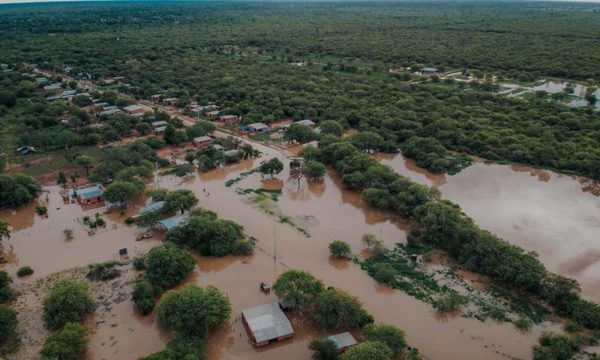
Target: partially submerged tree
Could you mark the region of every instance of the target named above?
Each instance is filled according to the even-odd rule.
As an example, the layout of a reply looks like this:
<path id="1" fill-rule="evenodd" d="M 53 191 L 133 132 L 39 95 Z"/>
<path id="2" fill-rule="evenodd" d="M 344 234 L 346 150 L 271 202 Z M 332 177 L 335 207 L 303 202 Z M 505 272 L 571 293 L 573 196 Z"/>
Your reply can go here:
<path id="1" fill-rule="evenodd" d="M 185 210 L 188 210 L 194 207 L 198 202 L 198 200 L 194 193 L 191 190 L 183 189 L 168 192 L 165 197 L 165 203 L 163 207 L 164 211 L 179 211 L 183 214 Z"/>
<path id="2" fill-rule="evenodd" d="M 188 276 L 192 271 L 196 265 L 196 261 L 190 253 L 172 244 L 167 244 L 151 249 L 145 257 L 146 275 L 152 284 L 164 290 L 169 288 L 177 284 Z"/>
<path id="3" fill-rule="evenodd" d="M 108 202 L 116 204 L 120 206 L 125 206 L 130 201 L 134 198 L 141 193 L 141 189 L 135 184 L 131 182 L 125 181 L 116 181 L 107 187 L 104 193 L 105 198 Z"/>
<path id="4" fill-rule="evenodd" d="M 0 250 L 2 247 L 3 240 L 8 239 L 10 239 L 11 233 L 10 228 L 10 224 L 7 222 L 1 221 L 0 219 Z"/>
<path id="5" fill-rule="evenodd" d="M 58 282 L 53 288 L 48 296 L 44 299 L 43 306 L 43 317 L 46 327 L 51 330 L 59 329 L 69 322 L 81 322 L 93 309 L 94 305 L 88 285 L 86 283 L 77 281 L 64 280 Z"/>
<path id="6" fill-rule="evenodd" d="M 283 172 L 284 167 L 283 163 L 278 159 L 277 158 L 273 158 L 268 161 L 265 162 L 260 165 L 259 169 L 262 174 L 269 175 L 271 176 L 271 179 L 273 179 L 274 175 L 279 174 L 282 170 Z"/>
<path id="7" fill-rule="evenodd" d="M 291 308 L 307 306 L 313 303 L 317 295 L 321 293 L 324 289 L 323 283 L 311 274 L 307 272 L 296 270 L 288 270 L 278 277 L 273 287 L 274 290 L 277 295 L 288 303 Z"/>
<path id="8" fill-rule="evenodd" d="M 314 308 L 311 313 L 311 319 L 316 325 L 322 328 L 345 328 L 350 329 L 359 328 L 371 323 L 374 321 L 373 317 L 365 310 L 359 300 L 355 297 L 341 290 L 330 288 L 319 293 L 314 301 Z"/>
<path id="9" fill-rule="evenodd" d="M 392 350 L 388 346 L 383 343 L 376 341 L 367 341 L 349 348 L 346 352 L 340 356 L 340 360 L 371 360 L 375 359 L 380 360 L 391 360 L 394 354 Z"/>
<path id="10" fill-rule="evenodd" d="M 350 245 L 343 241 L 339 240 L 335 240 L 329 244 L 330 255 L 335 258 L 347 258 L 351 253 L 351 249 Z"/>
<path id="11" fill-rule="evenodd" d="M 40 354 L 42 360 L 53 360 L 57 359 L 64 360 L 79 360 L 85 358 L 87 347 L 87 329 L 82 325 L 75 323 L 68 323 L 63 328 L 52 334 L 48 337 L 43 346 Z"/>

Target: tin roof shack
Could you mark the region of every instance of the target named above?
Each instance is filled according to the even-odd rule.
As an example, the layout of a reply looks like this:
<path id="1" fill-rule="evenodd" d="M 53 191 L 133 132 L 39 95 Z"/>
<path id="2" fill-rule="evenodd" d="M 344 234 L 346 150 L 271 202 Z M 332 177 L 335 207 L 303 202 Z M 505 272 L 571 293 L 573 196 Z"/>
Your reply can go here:
<path id="1" fill-rule="evenodd" d="M 104 193 L 103 188 L 97 185 L 80 188 L 74 190 L 73 195 L 77 200 L 80 205 L 85 205 L 99 202 L 104 201 Z"/>
<path id="2" fill-rule="evenodd" d="M 286 316 L 276 303 L 267 303 L 255 307 L 243 310 L 242 315 L 243 322 L 250 336 L 250 343 L 258 347 L 264 346 L 270 343 L 291 338 L 295 332 Z"/>
<path id="3" fill-rule="evenodd" d="M 213 139 L 207 136 L 201 136 L 193 139 L 193 144 L 195 147 L 202 148 L 210 145 L 213 143 Z"/>
<path id="4" fill-rule="evenodd" d="M 141 208 L 138 214 L 137 214 L 131 217 L 136 220 L 140 218 L 143 215 L 148 213 L 152 213 L 158 211 L 159 211 L 163 208 L 165 201 L 158 201 L 153 203 L 152 203 Z"/>
<path id="5" fill-rule="evenodd" d="M 307 119 L 306 119 L 295 122 L 294 124 L 296 124 L 309 127 L 311 128 L 315 128 L 316 127 L 316 123 L 311 120 Z"/>
<path id="6" fill-rule="evenodd" d="M 330 336 L 327 338 L 336 344 L 337 351 L 340 353 L 345 352 L 348 348 L 357 344 L 357 342 L 350 332 L 346 332 L 342 333 Z"/>
<path id="7" fill-rule="evenodd" d="M 421 68 L 420 71 L 421 75 L 426 76 L 428 76 L 439 75 L 440 71 L 436 68 L 428 67 L 423 67 L 425 68 Z"/>
<path id="8" fill-rule="evenodd" d="M 160 94 L 150 95 L 150 100 L 154 103 L 156 103 L 160 102 L 160 98 L 161 96 Z"/>
<path id="9" fill-rule="evenodd" d="M 121 113 L 123 112 L 119 109 L 115 107 L 106 107 L 103 112 L 98 113 L 98 116 L 101 117 L 111 117 Z"/>
<path id="10" fill-rule="evenodd" d="M 239 122 L 240 119 L 235 115 L 224 115 L 219 117 L 220 122 L 227 124 L 235 123 Z"/>
<path id="11" fill-rule="evenodd" d="M 220 114 L 220 111 L 218 110 L 213 110 L 215 111 L 210 111 L 206 113 L 206 115 L 209 119 L 213 120 L 218 118 Z"/>
<path id="12" fill-rule="evenodd" d="M 143 107 L 136 104 L 122 108 L 128 114 L 136 114 L 141 113 L 143 114 L 145 110 L 144 109 Z"/>
<path id="13" fill-rule="evenodd" d="M 250 132 L 259 133 L 267 132 L 271 129 L 267 125 L 261 122 L 257 123 L 254 123 L 247 125 L 247 127 Z"/>
<path id="14" fill-rule="evenodd" d="M 162 99 L 162 104 L 166 106 L 173 106 L 173 107 L 177 105 L 178 99 L 179 98 L 164 98 L 166 99 Z"/>
<path id="15" fill-rule="evenodd" d="M 177 226 L 183 222 L 187 219 L 187 215 L 178 215 L 158 221 L 153 227 L 154 230 L 161 231 L 167 231 Z"/>

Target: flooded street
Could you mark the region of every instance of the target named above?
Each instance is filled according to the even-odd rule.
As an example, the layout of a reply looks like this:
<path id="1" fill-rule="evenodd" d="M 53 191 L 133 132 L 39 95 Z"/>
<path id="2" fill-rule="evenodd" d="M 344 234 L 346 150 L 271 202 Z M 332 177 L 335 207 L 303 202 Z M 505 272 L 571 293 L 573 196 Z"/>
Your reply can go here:
<path id="1" fill-rule="evenodd" d="M 596 302 L 600 301 L 600 185 L 587 179 L 516 165 L 502 165 L 477 162 L 453 176 L 429 174 L 422 169 L 414 171 L 414 163 L 400 155 L 383 154 L 378 156 L 382 163 L 389 165 L 402 174 L 420 183 L 428 185 L 438 184 L 443 197 L 457 203 L 479 226 L 496 234 L 502 238 L 527 250 L 537 252 L 545 266 L 551 271 L 577 279 L 582 286 L 584 297 Z"/>
<path id="2" fill-rule="evenodd" d="M 405 331 L 408 343 L 416 347 L 429 359 L 473 359 L 532 358 L 532 349 L 542 330 L 557 329 L 557 325 L 534 326 L 529 333 L 521 333 L 512 324 L 455 317 L 439 317 L 431 306 L 403 293 L 378 284 L 353 262 L 330 260 L 328 246 L 332 240 L 344 240 L 350 244 L 354 254 L 363 254 L 364 246 L 359 242 L 363 234 L 371 233 L 382 239 L 387 246 L 404 241 L 408 224 L 390 213 L 371 208 L 363 202 L 359 193 L 345 190 L 335 172 L 329 170 L 322 182 L 310 182 L 290 176 L 287 157 L 291 154 L 254 144 L 263 153 L 261 157 L 190 177 L 158 176 L 155 182 L 163 189 L 191 189 L 198 197 L 200 206 L 216 212 L 220 218 L 232 220 L 244 226 L 246 233 L 258 239 L 255 254 L 248 257 L 198 258 L 198 270 L 186 282 L 217 286 L 230 297 L 233 310 L 229 324 L 211 335 L 207 351 L 209 359 L 310 359 L 308 345 L 312 339 L 327 335 L 312 327 L 306 319 L 291 317 L 296 334 L 292 340 L 257 350 L 247 342 L 248 336 L 240 321 L 241 309 L 276 300 L 275 294 L 265 295 L 259 290 L 259 281 L 272 282 L 288 268 L 308 270 L 327 285 L 343 289 L 358 297 L 377 322 L 397 325 Z M 568 258 L 565 248 L 582 250 L 593 248 L 590 236 L 597 224 L 598 197 L 581 190 L 584 185 L 569 177 L 545 172 L 532 174 L 527 170 L 496 165 L 475 164 L 453 177 L 436 176 L 404 162 L 401 156 L 382 155 L 381 160 L 420 183 L 439 185 L 445 197 L 459 203 L 481 226 L 538 253 L 552 270 L 577 272 L 592 277 L 596 268 L 593 264 L 585 269 L 568 268 L 560 259 Z M 63 204 L 58 187 L 49 187 L 49 216 L 46 220 L 35 214 L 33 204 L 13 212 L 3 210 L 0 217 L 15 224 L 15 231 L 6 245 L 11 250 L 4 267 L 20 285 L 65 269 L 118 258 L 117 249 L 127 246 L 130 255 L 144 252 L 161 242 L 158 238 L 135 242 L 136 228 L 123 225 L 124 215 L 114 213 L 104 216 L 108 224 L 93 236 L 75 219 L 104 209 L 82 211 L 77 204 Z M 135 359 L 163 348 L 169 337 L 154 324 L 153 316 L 141 317 L 136 314 L 126 291 L 120 290 L 105 311 L 94 316 L 90 344 L 91 359 Z M 283 159 L 287 168 L 274 179 L 248 172 L 272 156 Z M 29 278 L 18 280 L 14 275 L 19 266 L 31 265 L 36 272 Z M 552 250 L 559 243 L 559 230 L 571 232 L 569 238 L 562 232 L 563 251 Z M 62 232 L 68 226 L 76 233 L 72 240 L 66 242 Z M 135 214 L 147 199 L 141 198 L 125 215 Z M 280 189 L 274 198 L 253 190 Z M 571 212 L 560 215 L 558 204 L 568 205 Z M 135 274 L 131 269 L 123 280 L 125 288 Z M 539 223 L 540 219 L 555 219 L 561 223 L 551 224 Z M 40 298 L 25 300 L 41 302 Z"/>

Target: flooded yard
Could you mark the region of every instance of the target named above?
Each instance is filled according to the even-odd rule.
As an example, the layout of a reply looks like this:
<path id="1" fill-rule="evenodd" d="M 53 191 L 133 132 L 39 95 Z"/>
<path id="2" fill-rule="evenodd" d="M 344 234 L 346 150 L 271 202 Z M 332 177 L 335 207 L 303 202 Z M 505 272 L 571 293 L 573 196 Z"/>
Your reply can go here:
<path id="1" fill-rule="evenodd" d="M 456 317 L 439 317 L 431 306 L 405 294 L 378 284 L 354 262 L 329 260 L 328 244 L 334 240 L 344 240 L 351 245 L 354 254 L 361 255 L 365 248 L 359 241 L 364 233 L 373 233 L 389 246 L 405 240 L 408 224 L 390 213 L 371 208 L 362 201 L 359 193 L 345 190 L 335 172 L 329 171 L 323 181 L 313 182 L 291 176 L 287 165 L 290 154 L 252 143 L 263 153 L 261 157 L 190 177 L 158 176 L 154 183 L 163 189 L 192 189 L 200 200 L 199 205 L 244 226 L 246 233 L 258 239 L 255 254 L 248 257 L 198 258 L 198 270 L 186 282 L 217 286 L 230 297 L 233 310 L 229 324 L 211 336 L 207 350 L 209 359 L 310 359 L 309 343 L 312 339 L 326 335 L 301 318 L 293 317 L 292 322 L 297 335 L 291 340 L 258 350 L 248 343 L 248 336 L 240 321 L 241 309 L 276 300 L 275 294 L 266 295 L 259 291 L 260 281 L 272 282 L 288 268 L 307 270 L 328 285 L 343 289 L 358 297 L 377 322 L 397 325 L 405 331 L 408 343 L 416 347 L 429 359 L 471 359 L 532 358 L 532 348 L 542 331 L 558 326 L 545 323 L 523 334 L 511 324 Z M 598 269 L 592 260 L 586 268 L 569 267 L 569 260 L 580 264 L 585 250 L 596 248 L 591 236 L 598 228 L 598 197 L 581 189 L 585 185 L 570 177 L 506 166 L 477 163 L 453 177 L 436 176 L 416 167 L 398 155 L 380 158 L 401 173 L 422 183 L 439 185 L 445 197 L 457 202 L 483 227 L 540 254 L 541 258 L 551 269 L 592 281 Z M 135 241 L 136 228 L 123 224 L 124 215 L 116 213 L 105 216 L 108 224 L 93 235 L 75 219 L 104 210 L 94 209 L 83 212 L 79 205 L 63 203 L 58 187 L 48 187 L 49 218 L 42 218 L 35 214 L 33 204 L 12 212 L 3 209 L 0 218 L 14 223 L 15 231 L 6 245 L 9 250 L 8 263 L 3 266 L 22 287 L 53 273 L 91 263 L 119 259 L 117 249 L 127 246 L 131 257 L 161 243 L 159 237 L 139 242 Z M 169 338 L 153 323 L 153 316 L 141 317 L 135 313 L 130 297 L 130 283 L 135 277 L 134 270 L 128 270 L 114 287 L 114 292 L 97 311 L 89 326 L 93 329 L 90 344 L 91 359 L 134 359 L 163 348 Z M 287 168 L 274 179 L 247 172 L 273 156 L 284 160 Z M 22 265 L 33 266 L 35 274 L 20 281 L 13 274 Z M 582 281 L 586 294 L 593 298 L 597 294 L 592 284 Z M 68 226 L 76 233 L 72 240 L 66 242 L 62 232 Z M 141 197 L 126 214 L 134 214 L 147 200 Z M 41 308 L 41 297 L 33 296 L 22 299 Z M 269 189 L 274 196 L 261 196 L 259 189 Z M 554 220 L 554 224 L 547 224 L 545 218 Z M 235 181 L 228 187 L 227 180 Z"/>

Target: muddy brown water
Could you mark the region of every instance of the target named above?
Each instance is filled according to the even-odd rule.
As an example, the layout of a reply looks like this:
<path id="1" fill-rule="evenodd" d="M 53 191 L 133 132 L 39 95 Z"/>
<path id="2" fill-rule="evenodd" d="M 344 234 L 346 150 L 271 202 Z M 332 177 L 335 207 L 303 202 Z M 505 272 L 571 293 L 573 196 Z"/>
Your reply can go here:
<path id="1" fill-rule="evenodd" d="M 528 251 L 535 251 L 549 270 L 577 279 L 581 283 L 583 296 L 593 301 L 600 303 L 600 184 L 587 179 L 519 165 L 505 165 L 491 164 L 478 161 L 454 176 L 433 175 L 422 169 L 414 170 L 414 162 L 399 155 L 377 155 L 382 163 L 389 165 L 399 173 L 425 185 L 438 185 L 443 197 L 457 203 L 479 226 Z"/>
<path id="2" fill-rule="evenodd" d="M 160 176 L 155 183 L 164 189 L 186 188 L 196 192 L 202 207 L 215 211 L 221 218 L 233 220 L 244 226 L 246 233 L 258 239 L 256 253 L 250 257 L 198 258 L 198 271 L 186 282 L 217 286 L 230 297 L 233 310 L 229 323 L 210 336 L 207 351 L 209 359 L 310 359 L 308 345 L 312 339 L 326 335 L 313 327 L 300 317 L 291 317 L 297 335 L 292 340 L 255 350 L 248 342 L 248 336 L 240 321 L 241 309 L 276 300 L 275 294 L 265 295 L 258 290 L 260 281 L 272 282 L 289 267 L 309 271 L 329 285 L 343 289 L 358 297 L 377 322 L 397 325 L 405 331 L 408 342 L 419 349 L 429 359 L 469 359 L 532 358 L 531 348 L 536 342 L 542 330 L 557 329 L 556 325 L 535 326 L 529 333 L 523 334 L 509 324 L 453 317 L 438 317 L 430 305 L 376 283 L 355 263 L 329 260 L 328 243 L 339 238 L 349 243 L 355 254 L 363 254 L 360 237 L 366 233 L 374 234 L 390 246 L 405 239 L 408 224 L 389 213 L 376 210 L 363 203 L 360 194 L 343 189 L 339 177 L 331 170 L 320 183 L 290 177 L 288 168 L 273 180 L 256 173 L 244 177 L 230 187 L 225 187 L 225 181 L 239 177 L 241 173 L 256 167 L 265 159 L 276 157 L 286 160 L 291 154 L 254 144 L 264 153 L 262 157 L 191 177 Z M 78 205 L 62 203 L 57 187 L 49 187 L 49 217 L 45 220 L 34 214 L 33 207 L 26 206 L 14 212 L 2 211 L 0 218 L 22 224 L 5 244 L 14 252 L 14 259 L 4 267 L 13 277 L 18 266 L 29 265 L 36 271 L 31 279 L 17 280 L 26 282 L 69 268 L 118 258 L 117 251 L 119 247 L 128 247 L 130 254 L 144 252 L 161 241 L 157 238 L 135 243 L 134 236 L 137 228 L 123 225 L 124 214 L 106 215 L 107 227 L 91 237 L 74 219 L 84 215 Z M 110 320 L 97 326 L 91 338 L 90 351 L 93 359 L 135 359 L 164 347 L 169 338 L 153 322 L 153 317 L 139 317 L 134 313 L 131 301 L 127 299 L 113 307 Z M 461 189 L 452 186 L 455 177 L 437 177 L 421 170 L 395 164 L 397 158 L 381 159 L 420 182 L 439 184 L 446 197 L 459 203 L 479 223 L 480 219 L 471 212 L 470 202 L 456 200 Z M 253 195 L 241 195 L 235 192 L 239 189 L 282 189 L 278 201 L 252 201 Z M 532 184 L 549 184 L 553 178 L 544 183 L 524 172 L 516 172 L 507 166 L 501 173 L 513 173 L 530 179 L 521 185 L 517 182 L 512 183 L 511 191 L 522 197 L 514 186 L 524 186 L 523 193 L 530 193 Z M 475 172 L 472 185 L 465 187 L 465 192 L 474 191 L 480 182 L 491 183 L 498 174 L 492 172 L 490 180 Z M 74 228 L 75 238 L 66 243 L 62 231 L 66 227 Z M 141 197 L 127 213 L 133 215 L 146 200 Z M 476 164 L 457 176 L 463 176 L 483 165 Z M 291 220 L 295 225 L 281 222 L 283 218 Z M 487 200 L 485 205 L 500 210 Z M 482 227 L 500 233 L 481 222 Z M 525 226 L 521 233 L 526 233 L 531 228 Z"/>

